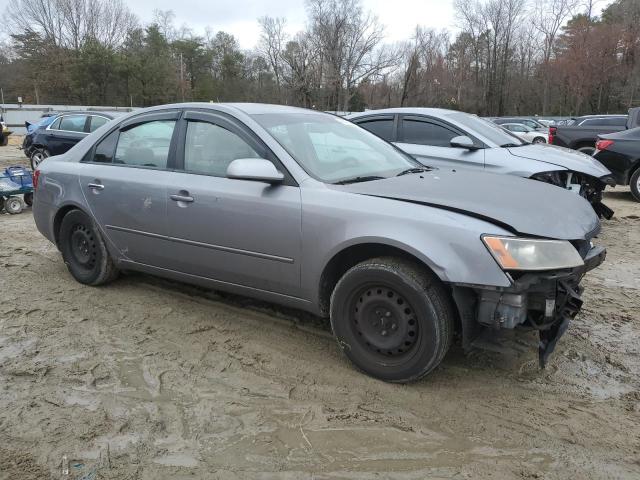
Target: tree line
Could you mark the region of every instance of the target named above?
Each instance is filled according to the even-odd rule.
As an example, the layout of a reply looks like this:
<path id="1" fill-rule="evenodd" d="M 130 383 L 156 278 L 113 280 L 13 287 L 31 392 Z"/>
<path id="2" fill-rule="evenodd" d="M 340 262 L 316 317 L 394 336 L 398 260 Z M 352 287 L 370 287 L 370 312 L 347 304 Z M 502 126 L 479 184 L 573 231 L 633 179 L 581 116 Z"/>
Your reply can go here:
<path id="1" fill-rule="evenodd" d="M 19 95 L 25 103 L 143 106 L 183 101 L 241 101 L 280 103 L 333 111 L 347 111 L 398 106 L 446 107 L 486 115 L 528 114 L 563 115 L 622 112 L 640 103 L 640 0 L 616 0 L 596 16 L 592 0 L 517 0 L 454 0 L 457 33 L 416 26 L 404 42 L 388 43 L 382 22 L 365 8 L 361 0 L 306 0 L 306 29 L 290 36 L 285 18 L 262 17 L 258 21 L 261 33 L 259 43 L 251 50 L 242 49 L 235 37 L 222 31 L 198 34 L 186 27 L 176 28 L 172 11 L 155 11 L 152 21 L 143 25 L 121 0 L 13 0 L 2 17 L 8 39 L 0 44 L 0 83 L 7 103 L 14 103 Z"/>

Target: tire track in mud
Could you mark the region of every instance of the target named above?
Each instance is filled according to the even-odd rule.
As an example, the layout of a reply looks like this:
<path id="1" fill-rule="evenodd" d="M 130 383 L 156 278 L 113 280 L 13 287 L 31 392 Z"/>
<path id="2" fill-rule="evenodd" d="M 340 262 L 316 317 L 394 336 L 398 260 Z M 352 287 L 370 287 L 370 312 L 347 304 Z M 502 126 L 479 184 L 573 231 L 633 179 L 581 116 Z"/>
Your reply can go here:
<path id="1" fill-rule="evenodd" d="M 265 472 L 297 478 L 326 477 L 373 478 L 379 475 L 402 478 L 529 478 L 606 477 L 632 478 L 640 473 L 638 332 L 640 327 L 638 290 L 618 268 L 619 264 L 640 265 L 630 254 L 629 243 L 640 240 L 640 221 L 630 218 L 605 223 L 600 241 L 609 248 L 609 258 L 600 275 L 587 276 L 586 308 L 561 342 L 548 370 L 540 373 L 535 366 L 535 352 L 507 355 L 479 352 L 467 357 L 454 348 L 440 368 L 424 381 L 408 386 L 388 385 L 360 375 L 341 356 L 323 321 L 264 304 L 139 275 L 127 276 L 106 288 L 87 288 L 72 282 L 56 250 L 37 234 L 27 213 L 16 217 L 0 216 L 0 228 L 10 238 L 0 246 L 0 443 L 15 450 L 0 450 L 0 469 L 21 478 L 11 458 L 26 456 L 25 468 L 59 474 L 58 464 L 65 453 L 78 465 L 77 476 L 94 468 L 105 478 L 174 478 L 191 473 L 197 478 L 253 478 Z"/>

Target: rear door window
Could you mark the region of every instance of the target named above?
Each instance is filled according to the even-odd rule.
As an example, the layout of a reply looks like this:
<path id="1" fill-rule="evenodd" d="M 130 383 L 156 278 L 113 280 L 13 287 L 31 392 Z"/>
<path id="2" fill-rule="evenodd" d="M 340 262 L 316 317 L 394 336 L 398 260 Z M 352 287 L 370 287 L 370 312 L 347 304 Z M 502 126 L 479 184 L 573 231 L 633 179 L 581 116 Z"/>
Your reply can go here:
<path id="1" fill-rule="evenodd" d="M 87 115 L 66 115 L 61 118 L 61 121 L 58 129 L 60 130 L 74 132 L 85 132 L 85 124 L 87 120 Z"/>
<path id="2" fill-rule="evenodd" d="M 403 119 L 402 124 L 402 136 L 401 141 L 405 143 L 425 145 L 445 147 L 450 147 L 450 140 L 460 134 L 443 126 L 427 121 L 411 119 Z"/>
<path id="3" fill-rule="evenodd" d="M 170 147 L 173 134 L 176 122 L 175 120 L 159 120 L 136 125 L 130 128 L 120 132 L 113 163 L 142 167 L 158 168 L 163 169 L 167 167 Z"/>

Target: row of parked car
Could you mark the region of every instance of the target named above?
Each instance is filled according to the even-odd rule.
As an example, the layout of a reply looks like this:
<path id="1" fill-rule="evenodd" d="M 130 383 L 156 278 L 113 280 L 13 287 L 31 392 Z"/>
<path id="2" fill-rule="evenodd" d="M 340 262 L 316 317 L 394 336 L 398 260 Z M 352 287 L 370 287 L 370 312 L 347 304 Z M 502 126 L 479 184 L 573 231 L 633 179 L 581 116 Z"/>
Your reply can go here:
<path id="1" fill-rule="evenodd" d="M 405 382 L 419 378 L 439 366 L 455 336 L 467 350 L 503 329 L 526 328 L 539 332 L 539 359 L 542 366 L 582 305 L 580 279 L 604 260 L 606 250 L 594 243 L 601 227 L 598 217 L 614 213 L 601 203 L 603 188 L 616 182 L 610 171 L 594 158 L 572 150 L 528 143 L 493 122 L 469 114 L 437 109 L 389 109 L 355 114 L 346 119 L 315 111 L 275 105 L 187 103 L 142 109 L 111 120 L 100 112 L 64 112 L 33 128 L 24 150 L 34 161 L 34 218 L 39 231 L 58 247 L 71 274 L 81 283 L 98 286 L 116 279 L 119 270 L 135 270 L 283 304 L 329 318 L 340 348 L 362 371 L 386 381 Z"/>

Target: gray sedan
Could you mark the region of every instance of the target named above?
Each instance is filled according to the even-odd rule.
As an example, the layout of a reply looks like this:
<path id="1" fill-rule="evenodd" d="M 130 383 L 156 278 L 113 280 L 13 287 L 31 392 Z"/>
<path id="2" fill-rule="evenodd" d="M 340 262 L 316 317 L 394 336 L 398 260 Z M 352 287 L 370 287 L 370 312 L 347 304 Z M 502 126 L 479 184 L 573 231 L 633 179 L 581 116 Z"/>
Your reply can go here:
<path id="1" fill-rule="evenodd" d="M 97 286 L 115 279 L 119 270 L 133 270 L 263 299 L 329 317 L 340 348 L 362 371 L 386 381 L 407 382 L 429 373 L 442 361 L 457 332 L 465 349 L 496 330 L 523 327 L 539 331 L 542 365 L 580 307 L 581 277 L 604 260 L 605 250 L 590 243 L 599 230 L 599 220 L 585 199 L 553 186 L 504 175 L 429 170 L 387 142 L 345 120 L 326 114 L 289 107 L 249 104 L 179 104 L 136 111 L 95 131 L 64 155 L 47 158 L 35 173 L 34 217 L 39 231 L 58 247 L 72 276 L 82 283 Z"/>
<path id="2" fill-rule="evenodd" d="M 616 185 L 610 171 L 594 158 L 573 150 L 543 145 L 532 145 L 490 121 L 471 114 L 451 110 L 431 108 L 391 108 L 354 114 L 348 117 L 351 121 L 391 142 L 426 165 L 440 168 L 481 170 L 493 173 L 507 174 L 546 182 L 574 192 L 589 200 L 597 214 L 610 219 L 614 212 L 600 202 L 606 185 Z"/>

